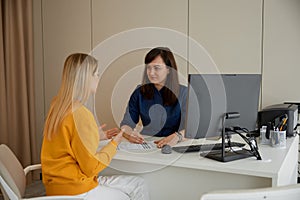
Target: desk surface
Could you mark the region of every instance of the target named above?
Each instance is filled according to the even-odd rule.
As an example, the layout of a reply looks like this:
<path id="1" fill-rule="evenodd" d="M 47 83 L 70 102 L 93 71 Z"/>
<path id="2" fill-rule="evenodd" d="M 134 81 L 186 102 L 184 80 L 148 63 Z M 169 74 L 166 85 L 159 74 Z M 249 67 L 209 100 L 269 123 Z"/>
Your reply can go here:
<path id="1" fill-rule="evenodd" d="M 162 154 L 159 149 L 148 151 L 126 151 L 122 150 L 118 151 L 109 168 L 118 174 L 138 174 L 145 177 L 148 181 L 151 188 L 151 192 L 156 194 L 155 198 L 162 199 L 167 197 L 163 195 L 166 191 L 157 186 L 159 180 L 155 179 L 162 177 L 167 178 L 176 174 L 177 178 L 179 173 L 194 173 L 189 176 L 195 176 L 194 184 L 203 184 L 203 178 L 207 179 L 218 174 L 228 179 L 235 176 L 239 178 L 232 178 L 237 181 L 230 188 L 236 188 L 241 186 L 243 188 L 247 187 L 254 188 L 265 186 L 276 186 L 293 184 L 297 182 L 297 167 L 298 149 L 299 137 L 287 138 L 287 144 L 285 149 L 274 148 L 268 145 L 259 145 L 259 151 L 263 159 L 260 161 L 253 157 L 224 163 L 202 157 L 197 153 L 186 153 L 182 154 L 174 151 L 170 154 Z M 201 140 L 191 140 L 180 143 L 180 145 L 203 143 Z M 215 183 L 210 185 L 215 189 L 228 189 L 223 186 L 229 183 L 225 182 L 215 187 Z M 212 189 L 206 187 L 203 192 L 197 188 L 199 194 Z M 180 194 L 179 193 L 173 196 L 180 200 Z M 205 141 L 205 143 L 215 143 L 219 141 Z M 241 140 L 233 138 L 233 141 L 241 142 Z M 173 186 L 169 191 L 176 190 Z M 244 184 L 239 181 L 249 181 Z M 191 186 L 186 186 L 186 189 L 190 189 Z M 197 196 L 191 196 L 192 200 Z M 204 172 L 206 177 L 202 177 Z M 100 144 L 104 145 L 105 141 Z M 180 177 L 182 180 L 185 176 Z M 111 176 L 111 173 L 106 174 Z M 175 184 L 174 182 L 169 184 Z M 259 182 L 265 182 L 260 184 Z M 253 178 L 250 182 L 251 177 Z"/>
<path id="2" fill-rule="evenodd" d="M 299 136 L 287 139 L 287 147 L 284 149 L 274 148 L 268 145 L 259 145 L 259 151 L 262 157 L 262 160 L 258 160 L 254 157 L 224 163 L 202 157 L 197 153 L 186 153 L 182 154 L 174 151 L 170 154 L 162 154 L 159 149 L 149 151 L 123 150 L 118 151 L 118 152 L 114 159 L 128 161 L 152 164 L 158 164 L 157 169 L 137 169 L 131 173 L 142 173 L 147 172 L 150 170 L 157 170 L 162 167 L 172 165 L 172 166 L 204 170 L 233 173 L 257 176 L 265 177 L 276 178 L 281 169 L 283 164 L 288 161 L 289 157 L 287 155 L 294 149 L 290 148 L 298 145 L 298 137 Z M 177 145 L 183 145 L 203 143 L 203 140 L 188 140 Z M 129 172 L 126 166 L 110 166 L 117 170 Z M 219 141 L 204 141 L 204 143 L 215 143 Z M 298 156 L 293 158 L 296 160 Z M 240 142 L 240 140 L 235 140 Z"/>

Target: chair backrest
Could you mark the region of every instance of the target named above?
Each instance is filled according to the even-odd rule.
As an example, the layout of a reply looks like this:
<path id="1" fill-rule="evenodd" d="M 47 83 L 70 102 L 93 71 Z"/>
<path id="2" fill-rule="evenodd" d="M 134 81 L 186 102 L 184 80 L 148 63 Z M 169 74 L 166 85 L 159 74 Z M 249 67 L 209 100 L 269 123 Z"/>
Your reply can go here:
<path id="1" fill-rule="evenodd" d="M 262 188 L 258 189 L 238 190 L 232 190 L 220 191 L 210 192 L 203 195 L 202 194 L 201 200 L 266 200 L 264 199 L 271 200 L 299 200 L 300 198 L 300 184 L 295 184 L 293 185 L 276 187 Z"/>
<path id="2" fill-rule="evenodd" d="M 5 182 L 19 199 L 20 199 L 24 196 L 26 185 L 26 178 L 23 167 L 15 155 L 10 149 L 9 147 L 4 144 L 0 144 L 0 174 L 2 178 Z M 6 193 L 7 195 L 7 191 L 3 191 Z M 6 189 L 2 187 L 4 190 Z"/>

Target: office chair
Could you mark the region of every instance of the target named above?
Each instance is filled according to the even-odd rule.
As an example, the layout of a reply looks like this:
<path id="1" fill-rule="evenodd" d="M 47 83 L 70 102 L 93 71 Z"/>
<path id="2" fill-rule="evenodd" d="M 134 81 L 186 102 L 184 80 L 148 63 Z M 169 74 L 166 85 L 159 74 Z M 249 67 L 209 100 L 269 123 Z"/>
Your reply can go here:
<path id="1" fill-rule="evenodd" d="M 57 200 L 82 199 L 84 198 L 73 196 L 44 196 L 29 198 L 25 198 L 26 180 L 26 174 L 31 171 L 41 169 L 41 164 L 31 165 L 24 169 L 19 161 L 12 151 L 5 144 L 1 144 L 0 147 L 0 184 L 1 190 L 5 200 L 13 200 L 26 199 L 31 200 L 29 199 L 36 200 L 49 200 L 53 199 Z"/>
<path id="2" fill-rule="evenodd" d="M 272 187 L 256 189 L 236 190 L 231 190 L 217 191 L 209 192 L 203 195 L 202 194 L 201 200 L 267 200 L 284 200 L 282 199 L 291 200 L 299 200 L 300 198 L 300 184 L 292 184 L 294 185 L 276 187 Z"/>

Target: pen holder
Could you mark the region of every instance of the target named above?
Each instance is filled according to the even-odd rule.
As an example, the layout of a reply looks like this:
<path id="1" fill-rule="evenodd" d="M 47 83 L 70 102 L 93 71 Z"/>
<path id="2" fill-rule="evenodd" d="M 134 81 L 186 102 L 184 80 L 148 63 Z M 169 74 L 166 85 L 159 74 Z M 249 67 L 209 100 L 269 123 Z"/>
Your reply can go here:
<path id="1" fill-rule="evenodd" d="M 279 148 L 286 148 L 286 131 L 282 131 L 270 130 L 271 143 L 272 147 Z"/>

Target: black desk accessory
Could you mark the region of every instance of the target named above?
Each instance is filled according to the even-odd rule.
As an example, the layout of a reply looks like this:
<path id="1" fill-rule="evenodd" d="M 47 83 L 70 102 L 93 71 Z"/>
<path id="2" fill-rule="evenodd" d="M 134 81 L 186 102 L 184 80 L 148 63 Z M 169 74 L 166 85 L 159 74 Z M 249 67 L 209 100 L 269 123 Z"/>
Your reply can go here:
<path id="1" fill-rule="evenodd" d="M 273 129 L 274 126 L 277 127 L 283 118 L 287 118 L 286 124 L 284 128 L 285 128 L 286 132 L 286 136 L 289 137 L 295 136 L 297 125 L 298 115 L 299 111 L 298 109 L 299 105 L 295 104 L 290 104 L 287 103 L 283 104 L 276 104 L 268 106 L 259 111 L 257 117 L 257 124 L 260 129 L 263 126 L 268 126 L 266 135 L 268 136 L 269 134 L 269 130 Z"/>
<path id="2" fill-rule="evenodd" d="M 237 127 L 229 129 L 226 129 L 224 124 L 226 119 L 230 119 L 239 118 L 240 114 L 237 112 L 232 112 L 228 113 L 225 113 L 223 117 L 222 124 L 222 147 L 221 152 L 219 151 L 215 151 L 207 153 L 199 154 L 202 156 L 219 161 L 224 162 L 226 162 L 240 159 L 247 158 L 253 156 L 254 156 L 259 160 L 261 160 L 261 157 L 258 151 L 258 150 L 255 138 L 248 139 L 247 137 L 240 133 L 239 133 L 237 129 L 239 129 L 244 131 L 246 131 L 241 128 L 237 128 Z M 244 149 L 236 151 L 225 151 L 225 137 L 227 137 L 228 142 L 230 145 L 230 136 L 229 132 L 233 132 L 239 134 L 250 147 L 251 150 Z"/>

